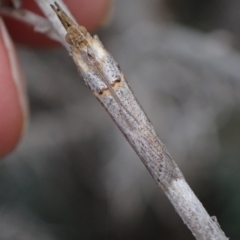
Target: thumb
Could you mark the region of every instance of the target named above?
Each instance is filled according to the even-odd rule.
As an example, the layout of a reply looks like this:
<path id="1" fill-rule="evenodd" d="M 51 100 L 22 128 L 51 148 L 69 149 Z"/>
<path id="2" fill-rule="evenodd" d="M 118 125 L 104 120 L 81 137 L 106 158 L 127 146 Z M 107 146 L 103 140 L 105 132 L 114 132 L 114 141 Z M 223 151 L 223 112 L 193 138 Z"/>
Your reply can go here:
<path id="1" fill-rule="evenodd" d="M 22 73 L 18 63 L 15 50 L 11 40 L 5 27 L 2 20 L 0 18 L 0 64 L 1 68 L 0 73 L 0 157 L 2 157 L 8 153 L 12 150 L 19 140 L 23 132 L 26 122 L 27 108 L 25 90 Z"/>

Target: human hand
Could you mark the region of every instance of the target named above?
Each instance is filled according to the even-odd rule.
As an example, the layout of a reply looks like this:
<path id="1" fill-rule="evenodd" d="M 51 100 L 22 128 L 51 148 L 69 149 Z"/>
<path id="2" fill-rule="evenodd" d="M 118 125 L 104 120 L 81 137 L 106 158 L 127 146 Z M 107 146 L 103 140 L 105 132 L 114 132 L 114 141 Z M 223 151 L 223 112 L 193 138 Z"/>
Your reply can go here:
<path id="1" fill-rule="evenodd" d="M 22 135 L 26 126 L 27 116 L 27 99 L 25 90 L 24 81 L 20 65 L 19 65 L 14 47 L 2 20 L 0 18 L 0 64 L 1 68 L 0 73 L 0 158 L 7 154 L 15 147 Z M 78 22 L 85 26 L 90 31 L 97 27 L 106 17 L 110 8 L 111 0 L 81 0 L 77 1 L 71 0 L 65 0 L 66 3 Z M 39 33 L 34 33 L 32 29 L 26 26 L 21 23 L 11 19 L 6 19 L 6 25 L 13 39 L 18 42 L 33 46 L 53 46 L 55 43 Z M 23 7 L 38 13 L 40 12 L 32 0 L 25 0 Z"/>

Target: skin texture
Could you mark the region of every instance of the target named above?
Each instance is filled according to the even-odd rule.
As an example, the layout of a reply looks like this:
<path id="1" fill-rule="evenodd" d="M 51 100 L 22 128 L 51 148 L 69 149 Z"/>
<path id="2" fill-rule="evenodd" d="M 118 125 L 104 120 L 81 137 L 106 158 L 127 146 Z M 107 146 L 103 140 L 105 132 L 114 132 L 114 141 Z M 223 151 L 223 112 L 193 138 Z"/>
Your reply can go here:
<path id="1" fill-rule="evenodd" d="M 52 47 L 57 45 L 56 43 L 48 39 L 44 36 L 38 33 L 33 32 L 31 28 L 23 24 L 10 19 L 4 19 L 6 26 L 4 26 L 3 21 L 0 21 L 0 98 L 0 158 L 1 158 L 13 150 L 21 138 L 26 128 L 27 114 L 27 98 L 25 92 L 24 80 L 14 47 L 11 38 L 16 42 L 30 46 L 41 47 Z M 90 31 L 98 27 L 104 20 L 107 16 L 111 5 L 111 0 L 66 0 L 65 2 L 74 16 L 76 17 L 77 21 L 86 27 Z M 40 13 L 40 11 L 32 0 L 25 0 L 23 7 L 36 12 Z M 6 29 L 7 28 L 11 36 L 10 38 Z"/>

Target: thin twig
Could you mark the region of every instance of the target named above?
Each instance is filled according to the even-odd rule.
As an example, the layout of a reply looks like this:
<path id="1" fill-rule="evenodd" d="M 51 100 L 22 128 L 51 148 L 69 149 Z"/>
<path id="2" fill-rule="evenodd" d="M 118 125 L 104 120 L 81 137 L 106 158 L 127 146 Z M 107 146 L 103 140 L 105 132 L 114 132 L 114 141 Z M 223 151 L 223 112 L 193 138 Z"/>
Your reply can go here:
<path id="1" fill-rule="evenodd" d="M 228 239 L 216 221 L 210 217 L 185 180 L 180 170 L 158 137 L 154 128 L 136 99 L 128 85 L 118 65 L 109 53 L 105 49 L 97 36 L 92 37 L 85 28 L 77 25 L 69 13 L 65 14 L 58 4 L 52 5 L 54 12 L 48 3 L 54 4 L 52 0 L 35 0 L 48 18 L 59 37 L 61 42 L 64 42 L 64 46 L 70 49 L 73 59 L 79 71 L 85 82 L 113 119 L 128 141 L 140 158 L 152 176 L 158 186 L 161 187 L 187 226 L 198 240 L 224 240 Z M 59 24 L 62 23 L 65 29 Z M 57 20 L 57 15 L 61 22 Z M 66 38 L 67 44 L 65 41 L 65 34 Z"/>
<path id="2" fill-rule="evenodd" d="M 38 15 L 37 14 L 27 10 L 21 9 L 15 9 L 3 7 L 1 8 L 0 9 L 0 13 L 3 15 L 11 17 L 21 21 L 33 27 L 35 31 L 40 32 L 47 35 L 48 37 L 57 41 L 59 41 L 59 37 L 54 30 L 54 29 L 50 23 L 47 19 Z"/>

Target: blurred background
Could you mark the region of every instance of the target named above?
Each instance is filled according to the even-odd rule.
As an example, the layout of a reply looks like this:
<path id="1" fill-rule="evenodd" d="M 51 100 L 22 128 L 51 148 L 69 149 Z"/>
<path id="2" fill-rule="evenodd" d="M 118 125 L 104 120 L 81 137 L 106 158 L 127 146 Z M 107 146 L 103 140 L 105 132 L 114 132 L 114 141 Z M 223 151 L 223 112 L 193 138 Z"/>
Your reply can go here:
<path id="1" fill-rule="evenodd" d="M 18 51 L 26 76 L 31 112 L 31 117 L 28 132 L 15 151 L 0 162 L 0 240 L 34 240 L 121 239 L 162 239 L 190 240 L 194 239 L 162 192 L 156 185 L 143 165 L 109 117 L 80 78 L 71 59 L 64 49 L 32 49 L 19 46 Z M 236 0 L 161 0 L 115 0 L 111 23 L 97 33 L 105 46 L 119 63 L 130 85 L 156 128 L 160 137 L 181 169 L 190 185 L 211 216 L 217 216 L 218 221 L 228 237 L 236 240 L 240 235 L 240 173 L 240 57 L 239 53 L 240 39 L 240 2 Z"/>

